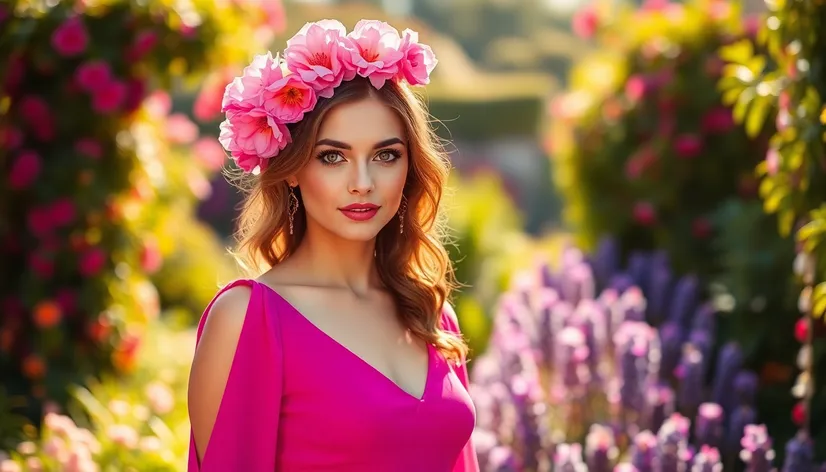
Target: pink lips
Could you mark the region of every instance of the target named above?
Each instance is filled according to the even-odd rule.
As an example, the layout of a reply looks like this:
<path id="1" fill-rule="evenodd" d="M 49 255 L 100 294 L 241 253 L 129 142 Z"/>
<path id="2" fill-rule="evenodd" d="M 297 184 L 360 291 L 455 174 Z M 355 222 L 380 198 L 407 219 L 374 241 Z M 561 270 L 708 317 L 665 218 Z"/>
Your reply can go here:
<path id="1" fill-rule="evenodd" d="M 366 221 L 372 219 L 377 213 L 380 207 L 376 205 L 367 203 L 354 203 L 338 209 L 345 215 L 345 216 L 355 221 Z"/>

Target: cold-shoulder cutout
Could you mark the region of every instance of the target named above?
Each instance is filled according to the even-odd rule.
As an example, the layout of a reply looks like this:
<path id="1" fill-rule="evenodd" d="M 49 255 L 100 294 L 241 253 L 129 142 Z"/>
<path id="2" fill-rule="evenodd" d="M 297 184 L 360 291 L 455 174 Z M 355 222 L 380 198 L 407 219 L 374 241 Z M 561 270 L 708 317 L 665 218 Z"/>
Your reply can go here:
<path id="1" fill-rule="evenodd" d="M 188 407 L 199 460 L 203 458 L 216 420 L 246 316 L 252 290 L 246 286 L 238 285 L 220 292 L 204 315 L 205 320 L 193 361 L 189 380 Z"/>
<path id="2" fill-rule="evenodd" d="M 268 307 L 268 301 L 262 286 L 253 280 L 239 279 L 222 288 L 216 295 L 205 310 L 198 327 L 195 356 L 188 394 L 191 427 L 188 464 L 188 472 L 223 472 L 227 471 L 270 472 L 274 470 L 283 384 L 283 359 L 280 322 L 274 307 Z"/>

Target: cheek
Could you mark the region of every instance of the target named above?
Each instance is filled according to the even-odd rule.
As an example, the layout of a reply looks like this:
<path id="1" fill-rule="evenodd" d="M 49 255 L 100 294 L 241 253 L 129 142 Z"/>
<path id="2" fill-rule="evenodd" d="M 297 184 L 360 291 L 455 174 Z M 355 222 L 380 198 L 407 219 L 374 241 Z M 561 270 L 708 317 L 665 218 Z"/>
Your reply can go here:
<path id="1" fill-rule="evenodd" d="M 335 177 L 335 173 L 316 172 L 309 169 L 302 174 L 298 176 L 301 189 L 303 202 L 306 208 L 312 211 L 317 208 L 324 206 L 325 202 L 335 202 L 336 193 L 339 191 L 340 185 Z"/>

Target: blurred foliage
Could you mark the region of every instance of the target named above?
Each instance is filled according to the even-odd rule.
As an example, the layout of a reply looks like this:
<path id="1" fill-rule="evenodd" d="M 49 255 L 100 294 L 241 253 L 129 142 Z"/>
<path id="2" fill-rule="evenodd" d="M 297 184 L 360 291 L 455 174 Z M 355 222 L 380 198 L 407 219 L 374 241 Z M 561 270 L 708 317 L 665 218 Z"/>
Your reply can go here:
<path id="1" fill-rule="evenodd" d="M 26 470 L 61 471 L 69 470 L 130 471 L 178 471 L 185 467 L 189 443 L 189 423 L 186 405 L 186 389 L 190 363 L 194 348 L 194 332 L 170 329 L 165 323 L 158 321 L 147 326 L 146 349 L 142 350 L 136 361 L 136 368 L 132 375 L 118 378 L 106 376 L 102 380 L 91 382 L 88 387 L 72 387 L 72 399 L 64 411 L 53 405 L 49 405 L 43 419 L 42 434 L 38 435 L 34 424 L 22 429 L 24 437 L 11 447 L 4 448 L 11 459 Z M 5 465 L 0 456 L 0 470 Z"/>
<path id="2" fill-rule="evenodd" d="M 554 179 L 563 197 L 565 217 L 581 245 L 590 250 L 603 235 L 617 235 L 626 257 L 632 250 L 665 249 L 678 272 L 701 275 L 722 315 L 718 341 L 736 339 L 744 348 L 750 366 L 761 374 L 761 386 L 758 406 L 776 440 L 785 441 L 797 430 L 789 413 L 796 401 L 790 393 L 799 345 L 794 334 L 797 298 L 790 268 L 795 256 L 794 243 L 774 231 L 779 219 L 761 212 L 760 183 L 753 170 L 765 154 L 775 126 L 762 118 L 774 118 L 773 110 L 761 108 L 762 119 L 749 121 L 743 129 L 735 125 L 744 112 L 716 87 L 727 68 L 725 46 L 756 49 L 757 18 L 742 18 L 738 3 L 697 0 L 682 4 L 648 3 L 637 9 L 597 3 L 582 10 L 576 22 L 586 35 L 592 35 L 603 48 L 581 60 L 571 71 L 569 90 L 555 101 L 549 142 L 554 168 Z"/>
<path id="3" fill-rule="evenodd" d="M 760 181 L 759 191 L 764 212 L 777 216 L 777 228 L 781 236 L 795 242 L 797 254 L 794 264 L 795 283 L 804 288 L 798 297 L 795 331 L 797 340 L 802 346 L 798 356 L 797 375 L 792 392 L 799 402 L 794 407 L 801 412 L 799 424 L 804 435 L 816 436 L 820 458 L 826 457 L 826 425 L 817 419 L 826 418 L 826 340 L 822 340 L 826 325 L 826 192 L 826 32 L 826 5 L 823 1 L 809 2 L 768 1 L 768 14 L 758 34 L 758 43 L 764 50 L 757 50 L 751 42 L 739 41 L 721 48 L 720 54 L 726 61 L 725 72 L 719 83 L 725 102 L 733 106 L 735 119 L 752 136 L 773 116 L 775 128 L 764 160 L 757 165 L 756 174 Z"/>
<path id="4" fill-rule="evenodd" d="M 159 292 L 151 277 L 163 265 L 163 257 L 174 254 L 192 215 L 186 209 L 209 192 L 207 175 L 215 169 L 215 159 L 206 163 L 179 149 L 197 137 L 187 116 L 169 116 L 168 95 L 150 92 L 158 87 L 198 85 L 224 70 L 247 59 L 250 48 L 260 49 L 283 19 L 274 2 L 150 1 L 77 1 L 47 2 L 15 0 L 0 4 L 0 77 L 4 78 L 0 92 L 0 155 L 4 184 L 0 186 L 0 235 L 3 264 L 0 274 L 0 380 L 13 409 L 31 418 L 39 415 L 44 400 L 66 402 L 68 385 L 90 381 L 95 376 L 134 372 L 137 353 L 145 342 L 145 326 L 159 315 Z M 166 270 L 175 271 L 176 283 L 193 287 L 212 275 L 193 272 L 206 265 L 179 264 L 173 258 Z M 8 431 L 13 414 L 0 412 L 0 431 Z M 183 301 L 190 307 L 205 304 L 202 293 Z M 199 110 L 215 109 L 214 86 L 211 104 Z M 168 226 L 173 217 L 179 226 Z"/>
<path id="5" fill-rule="evenodd" d="M 473 355 L 480 355 L 485 351 L 497 299 L 511 284 L 511 276 L 516 270 L 532 263 L 538 252 L 554 254 L 561 250 L 563 237 L 555 234 L 536 240 L 529 238 L 522 230 L 522 217 L 504 188 L 499 175 L 492 171 L 481 171 L 471 175 L 452 174 L 450 185 L 452 195 L 446 199 L 451 240 L 447 247 L 454 265 L 456 279 L 462 286 L 456 292 L 453 300 L 463 334 L 468 338 Z"/>

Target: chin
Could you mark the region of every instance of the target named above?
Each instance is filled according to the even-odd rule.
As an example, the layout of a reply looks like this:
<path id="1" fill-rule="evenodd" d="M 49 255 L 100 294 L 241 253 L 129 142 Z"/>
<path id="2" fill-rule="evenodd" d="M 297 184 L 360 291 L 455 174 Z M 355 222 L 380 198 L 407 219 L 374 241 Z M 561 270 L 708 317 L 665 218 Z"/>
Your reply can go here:
<path id="1" fill-rule="evenodd" d="M 370 222 L 371 223 L 345 223 L 344 225 L 334 228 L 332 232 L 341 238 L 349 241 L 368 242 L 376 238 L 384 225 L 379 225 L 378 222 L 374 223 Z"/>

